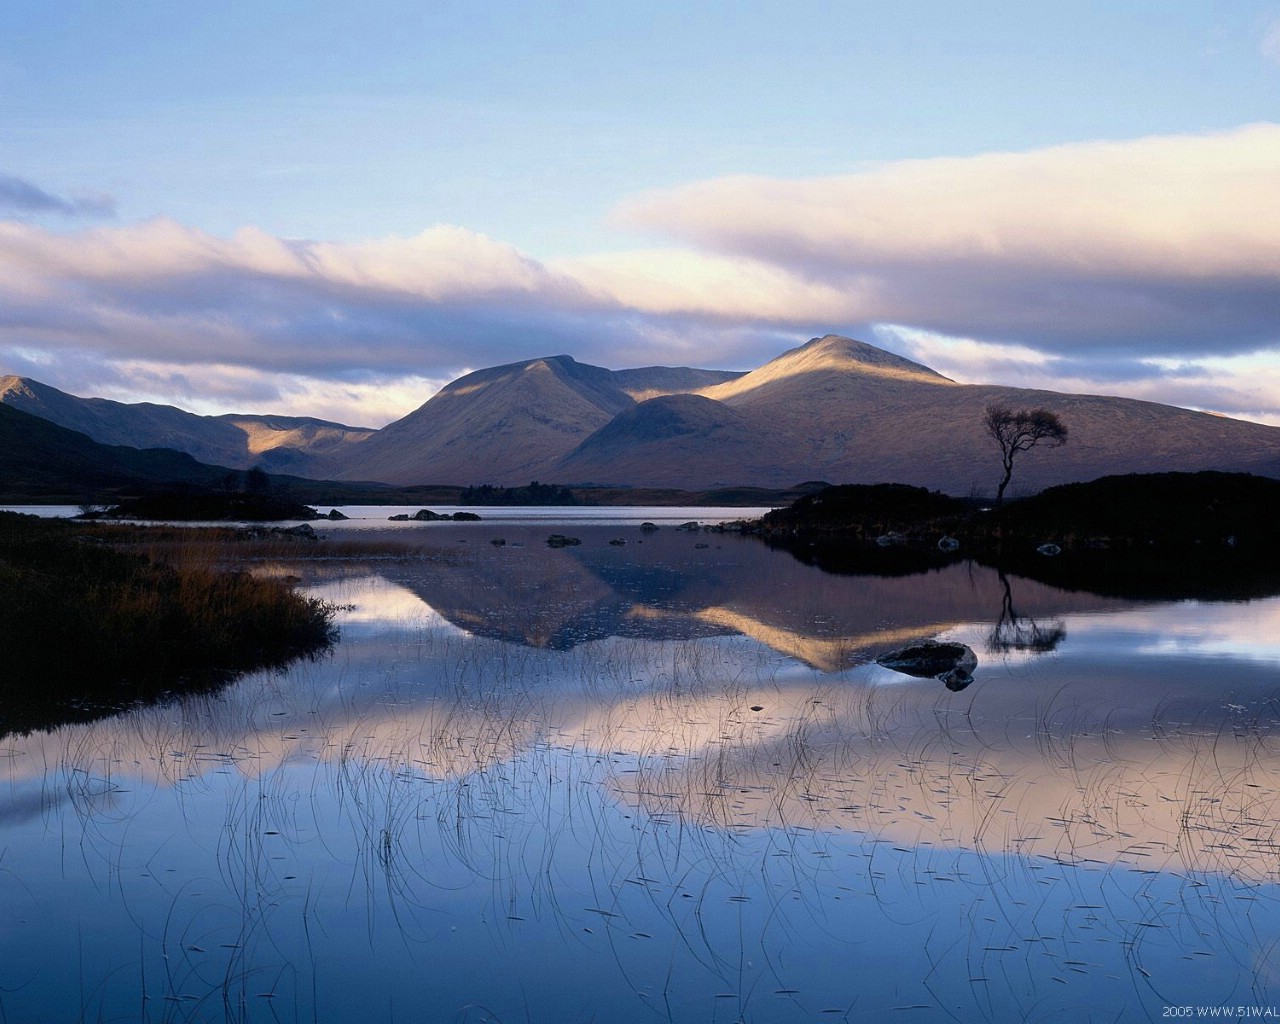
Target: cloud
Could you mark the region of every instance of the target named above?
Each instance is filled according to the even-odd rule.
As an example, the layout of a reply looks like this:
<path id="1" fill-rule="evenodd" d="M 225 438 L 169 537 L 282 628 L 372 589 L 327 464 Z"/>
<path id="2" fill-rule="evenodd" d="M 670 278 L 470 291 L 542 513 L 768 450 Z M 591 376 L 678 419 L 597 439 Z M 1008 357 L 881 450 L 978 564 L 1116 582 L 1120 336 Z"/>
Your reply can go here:
<path id="1" fill-rule="evenodd" d="M 456 226 L 437 226 L 415 235 L 354 243 L 290 241 L 248 227 L 225 239 L 164 219 L 66 234 L 27 224 L 0 223 L 0 346 L 97 351 L 108 357 L 194 365 L 217 360 L 265 371 L 335 378 L 362 372 L 437 377 L 459 369 L 566 351 L 578 358 L 613 365 L 733 359 L 745 349 L 760 357 L 777 352 L 777 331 L 772 325 L 757 326 L 758 308 L 727 317 L 734 290 L 730 289 L 715 307 L 663 298 L 664 282 L 619 272 L 616 283 L 604 270 L 546 265 L 511 246 Z M 779 289 L 786 276 L 765 267 Z"/>
<path id="2" fill-rule="evenodd" d="M 1280 124 L 1257 124 L 1225 133 L 1065 145 L 1027 152 L 895 162 L 846 176 L 806 179 L 725 177 L 637 197 L 618 209 L 619 223 L 684 239 L 717 259 L 734 258 L 766 263 L 796 279 L 846 294 L 845 318 L 864 321 L 907 323 L 950 333 L 1021 342 L 1061 351 L 1118 347 L 1132 352 L 1241 351 L 1280 340 L 1280 223 L 1273 215 L 1280 164 Z"/>
<path id="3" fill-rule="evenodd" d="M 1068 145 L 1026 152 L 881 164 L 850 175 L 811 179 L 721 178 L 634 197 L 618 209 L 618 222 L 667 237 L 653 247 L 548 261 L 461 226 L 438 225 L 412 235 L 349 242 L 285 239 L 249 226 L 225 238 L 167 219 L 58 232 L 33 223 L 0 220 L 0 371 L 24 372 L 75 393 L 143 396 L 207 410 L 305 412 L 372 425 L 425 401 L 426 390 L 471 368 L 562 352 L 606 367 L 673 364 L 747 368 L 811 336 L 833 331 L 880 340 L 956 379 L 1127 394 L 1270 419 L 1280 418 L 1280 220 L 1271 215 L 1280 167 L 1280 125 L 1260 124 L 1222 133 Z"/>
<path id="4" fill-rule="evenodd" d="M 26 180 L 0 173 L 0 213 L 21 216 L 25 215 L 54 214 L 70 217 L 102 217 L 114 215 L 115 203 L 110 197 L 101 195 L 72 198 L 65 198 L 46 191 Z"/>

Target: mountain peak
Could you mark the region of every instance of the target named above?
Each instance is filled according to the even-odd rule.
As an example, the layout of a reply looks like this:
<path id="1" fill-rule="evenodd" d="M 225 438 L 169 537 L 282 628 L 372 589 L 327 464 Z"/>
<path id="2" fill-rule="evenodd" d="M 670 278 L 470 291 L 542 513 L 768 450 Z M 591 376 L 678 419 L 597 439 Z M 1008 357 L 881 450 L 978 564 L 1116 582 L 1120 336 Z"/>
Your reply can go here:
<path id="1" fill-rule="evenodd" d="M 740 401 L 755 402 L 776 396 L 780 389 L 799 393 L 859 386 L 866 382 L 909 383 L 948 386 L 956 386 L 954 381 L 927 367 L 866 343 L 838 335 L 827 335 L 790 350 L 738 379 L 705 389 L 701 393 L 707 397 L 732 403 Z"/>
<path id="2" fill-rule="evenodd" d="M 32 382 L 26 378 L 15 375 L 0 376 L 0 400 L 11 395 L 33 398 L 37 397 L 31 386 Z"/>
<path id="3" fill-rule="evenodd" d="M 785 353 L 770 363 L 790 363 L 821 364 L 830 368 L 855 369 L 872 375 L 903 379 L 921 379 L 935 383 L 955 383 L 948 378 L 925 366 L 873 345 L 844 336 L 829 334 L 812 340 L 801 346 Z"/>

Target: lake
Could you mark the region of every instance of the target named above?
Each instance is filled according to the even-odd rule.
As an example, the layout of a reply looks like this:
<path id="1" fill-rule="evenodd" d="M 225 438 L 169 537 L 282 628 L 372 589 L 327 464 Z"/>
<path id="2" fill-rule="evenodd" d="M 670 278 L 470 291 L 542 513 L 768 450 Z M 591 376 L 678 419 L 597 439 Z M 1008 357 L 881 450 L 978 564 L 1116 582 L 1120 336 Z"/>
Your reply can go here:
<path id="1" fill-rule="evenodd" d="M 300 589 L 338 605 L 341 642 L 325 657 L 242 678 L 222 690 L 0 742 L 0 1021 L 132 1021 L 1125 1021 L 1202 1016 L 1201 1007 L 1280 1015 L 1280 596 L 1228 603 L 1142 600 L 1065 590 L 966 561 L 927 571 L 835 576 L 749 537 L 677 530 L 678 522 L 736 518 L 758 510 L 480 510 L 482 523 L 387 524 L 395 509 L 343 510 L 366 518 L 316 525 L 322 532 L 387 540 L 375 555 L 262 562 L 254 571 L 297 578 Z M 877 666 L 875 657 L 924 637 L 960 641 L 978 654 L 973 684 L 959 690 Z M 579 545 L 548 548 L 550 531 L 577 537 Z"/>

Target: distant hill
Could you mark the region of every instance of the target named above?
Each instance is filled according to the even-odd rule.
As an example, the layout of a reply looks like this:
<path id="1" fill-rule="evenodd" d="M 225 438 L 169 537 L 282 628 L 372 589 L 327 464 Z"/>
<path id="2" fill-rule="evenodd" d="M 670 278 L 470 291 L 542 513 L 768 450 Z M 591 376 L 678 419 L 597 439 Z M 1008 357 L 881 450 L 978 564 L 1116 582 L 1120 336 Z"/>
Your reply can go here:
<path id="1" fill-rule="evenodd" d="M 308 475 L 316 458 L 358 445 L 374 433 L 372 428 L 353 427 L 314 418 L 231 414 L 205 417 L 171 406 L 148 403 L 128 404 L 105 399 L 76 397 L 26 377 L 0 376 L 0 403 L 80 432 L 103 444 L 147 448 L 168 448 L 183 451 L 200 461 L 244 470 L 256 465 L 270 471 Z"/>

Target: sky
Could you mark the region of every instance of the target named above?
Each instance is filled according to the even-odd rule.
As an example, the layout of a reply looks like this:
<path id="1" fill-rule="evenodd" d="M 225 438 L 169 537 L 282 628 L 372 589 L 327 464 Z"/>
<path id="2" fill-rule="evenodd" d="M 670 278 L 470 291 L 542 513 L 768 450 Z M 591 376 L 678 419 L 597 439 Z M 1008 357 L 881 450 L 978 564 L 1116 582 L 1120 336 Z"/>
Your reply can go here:
<path id="1" fill-rule="evenodd" d="M 377 427 L 414 409 L 445 383 L 470 369 L 561 353 L 601 366 L 686 365 L 747 370 L 816 335 L 844 333 L 917 360 L 957 380 L 1143 398 L 1280 425 L 1280 0 L 1265 2 L 827 2 L 436 2 L 11 0 L 0 6 L 0 374 L 24 374 L 73 394 L 173 404 L 199 412 L 289 413 Z"/>

